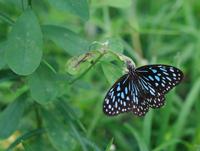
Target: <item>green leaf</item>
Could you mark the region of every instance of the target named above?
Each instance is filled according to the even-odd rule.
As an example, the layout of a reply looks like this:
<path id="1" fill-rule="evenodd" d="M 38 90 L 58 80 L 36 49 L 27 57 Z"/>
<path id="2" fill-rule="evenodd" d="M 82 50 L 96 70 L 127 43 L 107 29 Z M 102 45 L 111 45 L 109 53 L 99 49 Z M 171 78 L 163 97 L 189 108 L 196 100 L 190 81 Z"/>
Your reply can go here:
<path id="1" fill-rule="evenodd" d="M 113 144 L 114 138 L 112 138 L 106 148 L 106 151 L 110 151 Z"/>
<path id="2" fill-rule="evenodd" d="M 31 94 L 32 97 L 39 103 L 43 104 L 48 103 L 56 98 L 58 93 L 58 89 L 59 89 L 56 75 L 47 65 L 42 63 L 39 67 L 34 73 L 29 76 L 28 77 L 28 83 L 30 88 Z"/>
<path id="3" fill-rule="evenodd" d="M 30 131 L 26 134 L 21 136 L 21 140 L 19 140 L 20 143 L 21 141 L 25 150 L 26 151 L 42 151 L 46 150 L 51 151 L 56 151 L 53 146 L 48 142 L 50 141 L 47 141 L 46 136 L 47 135 L 42 134 L 42 130 L 44 134 L 44 132 L 45 132 L 43 128 L 43 130 L 37 129 L 39 130 Z M 29 136 L 31 137 L 26 137 L 25 135 Z M 41 133 L 41 134 L 39 133 L 40 131 Z M 11 147 L 10 150 L 12 149 Z M 38 135 L 37 133 L 38 131 Z"/>
<path id="4" fill-rule="evenodd" d="M 31 10 L 27 10 L 20 16 L 13 27 L 13 28 L 8 38 L 8 47 L 5 54 L 7 63 L 12 70 L 16 73 L 22 75 L 28 75 L 32 73 L 36 70 L 40 63 L 42 56 L 42 43 L 43 45 L 42 39 L 42 35 L 40 27 L 37 19 L 35 15 Z"/>
<path id="5" fill-rule="evenodd" d="M 36 130 L 29 131 L 23 134 L 14 140 L 15 141 L 11 143 L 9 147 L 8 147 L 6 151 L 13 151 L 16 146 L 21 143 L 26 141 L 31 140 L 32 137 L 36 139 L 37 141 L 38 143 L 38 141 L 41 136 L 41 133 L 42 135 L 45 131 L 44 129 L 40 128 L 38 129 L 34 129 Z M 42 149 L 37 149 L 40 150 Z"/>
<path id="6" fill-rule="evenodd" d="M 2 42 L 1 44 L 0 42 L 0 69 L 1 69 L 6 65 L 5 58 L 6 42 Z"/>
<path id="7" fill-rule="evenodd" d="M 75 55 L 79 55 L 85 53 L 89 51 L 89 45 L 88 41 L 87 41 L 79 36 L 79 35 L 73 32 L 66 28 L 57 26 L 49 25 L 47 25 L 42 27 L 42 32 L 43 30 L 44 35 L 46 38 L 51 40 L 56 43 L 59 47 L 63 49 L 69 54 L 73 56 Z"/>
<path id="8" fill-rule="evenodd" d="M 125 125 L 125 129 L 126 127 L 127 129 L 133 136 L 136 140 L 140 151 L 148 151 L 148 148 L 143 138 L 138 132 L 132 125 L 126 123 Z"/>
<path id="9" fill-rule="evenodd" d="M 89 18 L 89 10 L 87 0 L 59 0 L 57 1 L 53 0 L 48 0 L 50 4 L 54 7 L 58 8 L 59 10 L 66 11 L 78 16 L 84 21 L 88 20 Z"/>
<path id="10" fill-rule="evenodd" d="M 22 95 L 16 99 L 13 103 L 9 104 L 9 105 L 0 115 L 0 139 L 4 139 L 10 136 L 18 127 L 19 122 L 22 117 L 25 107 L 26 103 L 25 102 L 25 95 Z"/>
<path id="11" fill-rule="evenodd" d="M 179 112 L 179 116 L 177 120 L 176 121 L 174 129 L 173 137 L 174 139 L 178 139 L 183 135 L 182 131 L 184 131 L 184 128 L 186 124 L 188 121 L 189 115 L 192 111 L 192 108 L 195 103 L 195 101 L 197 101 L 199 95 L 200 89 L 200 78 L 198 78 L 194 83 L 193 87 L 191 87 L 191 89 L 182 105 L 182 107 L 180 111 Z"/>
<path id="12" fill-rule="evenodd" d="M 89 68 L 92 64 L 92 62 L 93 62 L 98 58 L 100 54 L 96 51 L 91 51 L 82 55 L 73 57 L 68 60 L 66 64 L 66 71 L 72 75 L 78 75 L 82 73 Z"/>
<path id="13" fill-rule="evenodd" d="M 108 43 L 108 50 L 115 51 L 113 52 L 123 53 L 123 51 L 124 47 L 122 41 L 119 37 L 110 37 L 112 38 L 107 38 L 106 40 Z"/>
<path id="14" fill-rule="evenodd" d="M 71 134 L 71 132 L 69 126 L 70 125 L 64 125 L 59 118 L 59 116 L 56 116 L 56 112 L 52 111 L 48 111 L 44 109 L 42 111 L 42 115 L 44 120 L 44 124 L 46 128 L 48 137 L 52 144 L 56 149 L 60 151 L 73 150 L 75 146 L 74 146 L 76 142 L 74 138 Z"/>
<path id="15" fill-rule="evenodd" d="M 105 62 L 101 62 L 101 65 L 105 76 L 110 84 L 114 83 L 116 80 L 117 79 L 119 79 L 122 75 L 123 74 L 122 71 L 123 73 L 122 67 L 121 67 L 118 65 L 113 64 L 111 63 Z"/>

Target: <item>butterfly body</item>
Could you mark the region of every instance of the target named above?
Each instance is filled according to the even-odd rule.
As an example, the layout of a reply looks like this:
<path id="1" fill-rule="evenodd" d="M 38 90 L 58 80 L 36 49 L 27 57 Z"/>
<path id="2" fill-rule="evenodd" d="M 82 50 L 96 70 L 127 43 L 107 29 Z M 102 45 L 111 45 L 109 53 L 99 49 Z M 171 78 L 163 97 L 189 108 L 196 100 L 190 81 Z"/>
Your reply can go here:
<path id="1" fill-rule="evenodd" d="M 132 112 L 138 116 L 144 116 L 148 112 L 149 108 L 158 108 L 162 107 L 165 103 L 165 99 L 164 95 L 175 86 L 180 83 L 183 77 L 182 71 L 177 68 L 172 66 L 159 64 L 153 65 L 148 65 L 136 68 L 131 64 L 127 63 L 128 73 L 119 78 L 106 94 L 103 105 L 103 110 L 106 115 L 113 116 L 117 115 L 124 112 Z"/>

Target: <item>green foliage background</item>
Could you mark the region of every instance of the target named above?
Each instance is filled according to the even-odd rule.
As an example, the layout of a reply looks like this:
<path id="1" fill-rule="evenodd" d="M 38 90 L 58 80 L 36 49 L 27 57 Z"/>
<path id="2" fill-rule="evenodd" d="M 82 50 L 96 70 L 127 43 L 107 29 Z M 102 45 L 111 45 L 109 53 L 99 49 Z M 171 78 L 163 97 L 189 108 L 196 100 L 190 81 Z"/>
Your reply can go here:
<path id="1" fill-rule="evenodd" d="M 200 76 L 200 22 L 200 2 L 193 0 L 178 0 L 174 1 L 166 0 L 158 1 L 148 0 L 62 0 L 0 0 L 0 150 L 24 150 L 28 151 L 43 150 L 53 151 L 80 150 L 87 151 L 91 150 L 100 151 L 134 151 L 138 150 L 143 151 L 177 151 L 200 150 Z M 125 114 L 115 117 L 108 117 L 102 113 L 102 105 L 105 94 L 114 81 L 122 75 L 124 70 L 124 56 L 131 58 L 137 66 L 156 63 L 173 65 L 182 69 L 185 75 L 183 82 L 167 94 L 165 107 L 157 110 L 151 110 L 144 118 L 139 118 L 130 113 Z"/>

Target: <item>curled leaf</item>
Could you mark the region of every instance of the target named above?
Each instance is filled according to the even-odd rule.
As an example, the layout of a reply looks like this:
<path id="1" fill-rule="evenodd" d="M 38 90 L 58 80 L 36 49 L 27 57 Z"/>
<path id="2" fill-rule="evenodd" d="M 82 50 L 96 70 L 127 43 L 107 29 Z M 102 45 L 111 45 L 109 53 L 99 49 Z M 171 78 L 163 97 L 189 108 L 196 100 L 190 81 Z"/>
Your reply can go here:
<path id="1" fill-rule="evenodd" d="M 66 71 L 72 75 L 78 75 L 84 72 L 94 61 L 99 56 L 99 52 L 95 51 L 91 51 L 82 55 L 73 57 L 67 61 L 66 66 Z"/>

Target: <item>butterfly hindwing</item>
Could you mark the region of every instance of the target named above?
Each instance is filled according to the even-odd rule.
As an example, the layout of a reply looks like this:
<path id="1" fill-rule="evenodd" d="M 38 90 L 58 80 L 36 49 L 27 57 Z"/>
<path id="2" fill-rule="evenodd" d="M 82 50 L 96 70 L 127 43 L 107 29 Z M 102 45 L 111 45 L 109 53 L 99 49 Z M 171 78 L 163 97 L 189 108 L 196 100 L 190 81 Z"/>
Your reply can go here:
<path id="1" fill-rule="evenodd" d="M 165 105 L 165 97 L 162 95 L 158 97 L 153 97 L 147 98 L 147 100 L 149 107 L 153 108 L 154 109 L 159 108 Z"/>
<path id="2" fill-rule="evenodd" d="M 146 100 L 142 100 L 138 103 L 140 104 L 134 104 L 132 110 L 133 113 L 138 116 L 143 116 L 147 113 L 149 109 L 149 105 Z"/>

